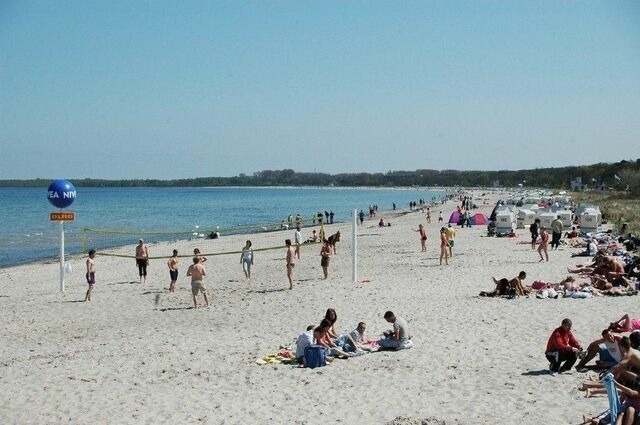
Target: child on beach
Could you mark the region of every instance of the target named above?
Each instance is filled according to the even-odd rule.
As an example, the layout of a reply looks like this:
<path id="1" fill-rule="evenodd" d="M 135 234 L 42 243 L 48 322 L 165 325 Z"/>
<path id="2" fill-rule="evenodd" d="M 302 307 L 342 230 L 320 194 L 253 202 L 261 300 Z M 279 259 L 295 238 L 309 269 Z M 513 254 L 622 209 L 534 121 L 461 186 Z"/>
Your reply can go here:
<path id="1" fill-rule="evenodd" d="M 321 265 L 323 272 L 324 276 L 324 280 L 328 278 L 328 269 L 330 261 L 330 258 L 332 254 L 332 250 L 327 240 L 325 240 L 321 249 L 320 256 L 321 254 Z"/>
<path id="2" fill-rule="evenodd" d="M 443 227 L 440 230 L 440 239 L 441 243 L 440 248 L 441 252 L 440 253 L 440 259 L 439 257 L 440 263 L 438 264 L 442 265 L 442 263 L 443 257 L 445 261 L 445 265 L 448 265 L 448 254 L 449 242 L 446 233 L 446 229 L 447 228 Z"/>
<path id="3" fill-rule="evenodd" d="M 251 280 L 251 267 L 253 264 L 253 260 L 254 256 L 252 248 L 251 250 L 252 242 L 247 239 L 246 244 L 243 248 L 241 253 L 240 262 L 242 265 L 246 280 Z"/>
<path id="4" fill-rule="evenodd" d="M 88 289 L 85 298 L 85 302 L 91 301 L 91 296 L 95 283 L 95 274 L 96 268 L 95 259 L 96 251 L 93 249 L 89 251 L 89 257 L 86 261 L 86 280 L 88 284 Z"/>
<path id="5" fill-rule="evenodd" d="M 421 243 L 421 252 L 426 252 L 426 247 L 427 235 L 426 230 L 422 224 L 419 224 L 418 229 L 411 229 L 414 231 L 419 233 L 419 235 Z"/>

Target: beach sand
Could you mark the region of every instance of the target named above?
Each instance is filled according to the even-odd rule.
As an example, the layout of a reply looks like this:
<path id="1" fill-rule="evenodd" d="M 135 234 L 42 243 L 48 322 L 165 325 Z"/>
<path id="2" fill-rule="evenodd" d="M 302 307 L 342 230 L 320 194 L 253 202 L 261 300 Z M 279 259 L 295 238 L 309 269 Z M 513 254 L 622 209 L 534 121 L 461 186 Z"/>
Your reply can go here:
<path id="1" fill-rule="evenodd" d="M 574 249 L 566 247 L 550 252 L 550 262 L 539 263 L 537 253 L 520 241 L 529 241 L 528 230 L 519 230 L 517 239 L 486 237 L 486 225 L 457 230 L 456 245 L 449 266 L 438 266 L 438 210 L 447 218 L 457 204 L 432 207 L 432 223 L 427 225 L 421 212 L 384 216 L 393 226 L 377 228 L 378 217 L 359 228 L 358 247 L 359 283 L 351 283 L 351 224 L 327 225 L 327 235 L 341 229 L 342 239 L 331 262 L 329 280 L 322 280 L 319 245 L 305 246 L 294 270 L 295 288 L 289 291 L 285 273 L 285 249 L 256 252 L 252 281 L 245 282 L 238 255 L 210 256 L 206 265 L 211 308 L 192 309 L 189 279 L 184 275 L 191 258 L 181 258 L 177 292 L 169 294 L 166 259 L 175 247 L 184 255 L 199 247 L 203 253 L 242 248 L 246 236 L 224 236 L 217 240 L 194 240 L 150 245 L 151 255 L 166 255 L 165 259 L 151 260 L 147 284 L 138 284 L 134 259 L 97 255 L 97 282 L 91 302 L 85 304 L 84 257 L 70 258 L 74 271 L 68 276 L 66 293 L 59 293 L 58 263 L 39 263 L 0 269 L 0 393 L 1 423 L 22 424 L 65 423 L 89 424 L 126 423 L 270 423 L 439 424 L 578 424 L 583 413 L 597 414 L 607 407 L 606 398 L 585 399 L 576 388 L 586 375 L 575 372 L 549 377 L 544 352 L 549 335 L 565 316 L 573 320 L 575 334 L 585 347 L 608 323 L 627 312 L 635 316 L 638 297 L 542 300 L 527 297 L 513 300 L 479 298 L 478 292 L 493 289 L 491 276 L 512 278 L 525 269 L 528 284 L 537 279 L 559 282 L 579 260 L 569 258 Z M 309 369 L 280 364 L 257 365 L 255 359 L 279 352 L 310 324 L 318 324 L 329 306 L 338 312 L 337 330 L 350 332 L 360 320 L 367 322 L 367 336 L 373 338 L 391 327 L 381 318 L 387 309 L 407 319 L 415 348 L 396 352 L 379 352 L 334 362 L 326 368 Z M 292 231 L 250 236 L 256 249 L 269 238 L 294 238 Z M 412 231 L 421 222 L 428 227 L 427 253 L 421 253 L 418 234 Z M 497 195 L 492 195 L 481 209 L 489 213 Z M 132 254 L 133 247 L 112 251 Z"/>

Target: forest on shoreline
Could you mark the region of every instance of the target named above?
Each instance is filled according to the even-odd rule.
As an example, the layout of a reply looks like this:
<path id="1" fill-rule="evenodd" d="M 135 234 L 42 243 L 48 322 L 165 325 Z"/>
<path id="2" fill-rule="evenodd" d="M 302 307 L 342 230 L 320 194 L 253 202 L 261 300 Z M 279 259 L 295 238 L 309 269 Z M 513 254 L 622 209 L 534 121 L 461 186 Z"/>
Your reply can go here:
<path id="1" fill-rule="evenodd" d="M 587 187 L 611 188 L 622 191 L 626 190 L 633 194 L 640 194 L 640 159 L 630 161 L 624 160 L 614 163 L 599 163 L 590 165 L 531 169 L 526 170 L 472 171 L 419 169 L 414 171 L 390 171 L 386 173 L 345 173 L 335 174 L 303 172 L 297 172 L 291 169 L 258 171 L 250 175 L 242 174 L 232 177 L 202 177 L 170 180 L 150 179 L 138 179 L 116 180 L 85 178 L 67 178 L 78 187 L 216 187 L 239 186 L 305 186 L 366 187 L 409 187 L 413 186 L 434 187 L 442 186 L 485 187 L 516 187 L 521 184 L 526 187 L 570 189 L 572 180 L 580 178 Z M 0 187 L 47 187 L 53 179 L 38 178 L 25 180 L 12 179 L 0 180 Z"/>

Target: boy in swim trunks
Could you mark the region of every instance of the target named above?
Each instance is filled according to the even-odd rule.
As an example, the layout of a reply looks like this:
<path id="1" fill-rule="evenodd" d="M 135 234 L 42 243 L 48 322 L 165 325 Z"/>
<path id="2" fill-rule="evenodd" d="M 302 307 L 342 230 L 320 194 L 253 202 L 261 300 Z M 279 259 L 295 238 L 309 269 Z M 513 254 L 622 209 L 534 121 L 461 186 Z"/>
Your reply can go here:
<path id="1" fill-rule="evenodd" d="M 206 276 L 206 271 L 204 267 L 200 262 L 199 257 L 195 256 L 193 258 L 193 263 L 188 269 L 186 274 L 191 277 L 191 283 L 194 306 L 194 308 L 197 308 L 197 296 L 199 292 L 202 292 L 204 299 L 206 308 L 209 304 L 207 294 L 207 290 L 203 282 L 203 277 Z"/>
<path id="2" fill-rule="evenodd" d="M 95 274 L 96 268 L 95 259 L 96 251 L 92 249 L 89 252 L 89 257 L 86 261 L 86 280 L 88 284 L 88 289 L 86 293 L 85 302 L 91 301 L 91 296 L 95 283 Z"/>
<path id="3" fill-rule="evenodd" d="M 286 238 L 285 243 L 287 248 L 286 261 L 287 276 L 290 286 L 290 290 L 293 289 L 292 280 L 292 275 L 294 266 L 294 262 L 295 252 L 292 246 L 291 240 Z"/>

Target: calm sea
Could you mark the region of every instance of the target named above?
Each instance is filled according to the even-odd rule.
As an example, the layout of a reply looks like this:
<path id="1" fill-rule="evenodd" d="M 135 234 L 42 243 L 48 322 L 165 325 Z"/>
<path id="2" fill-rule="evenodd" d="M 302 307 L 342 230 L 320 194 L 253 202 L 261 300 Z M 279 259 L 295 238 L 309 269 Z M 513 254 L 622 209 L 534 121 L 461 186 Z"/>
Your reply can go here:
<path id="1" fill-rule="evenodd" d="M 399 189 L 331 188 L 77 188 L 77 199 L 67 210 L 75 212 L 77 220 L 65 223 L 65 247 L 67 253 L 79 253 L 82 249 L 82 228 L 102 228 L 137 231 L 196 231 L 200 229 L 229 228 L 237 226 L 261 223 L 277 223 L 291 215 L 301 214 L 304 218 L 320 211 L 331 210 L 335 213 L 334 222 L 350 220 L 354 209 L 368 210 L 368 205 L 377 204 L 381 211 L 392 209 L 392 203 L 396 203 L 398 209 L 407 209 L 410 201 L 439 199 L 444 195 L 444 191 L 422 188 Z M 59 256 L 59 223 L 49 221 L 49 213 L 57 211 L 47 200 L 47 187 L 39 188 L 0 188 L 0 217 L 2 221 L 0 228 L 0 267 L 4 267 Z"/>

